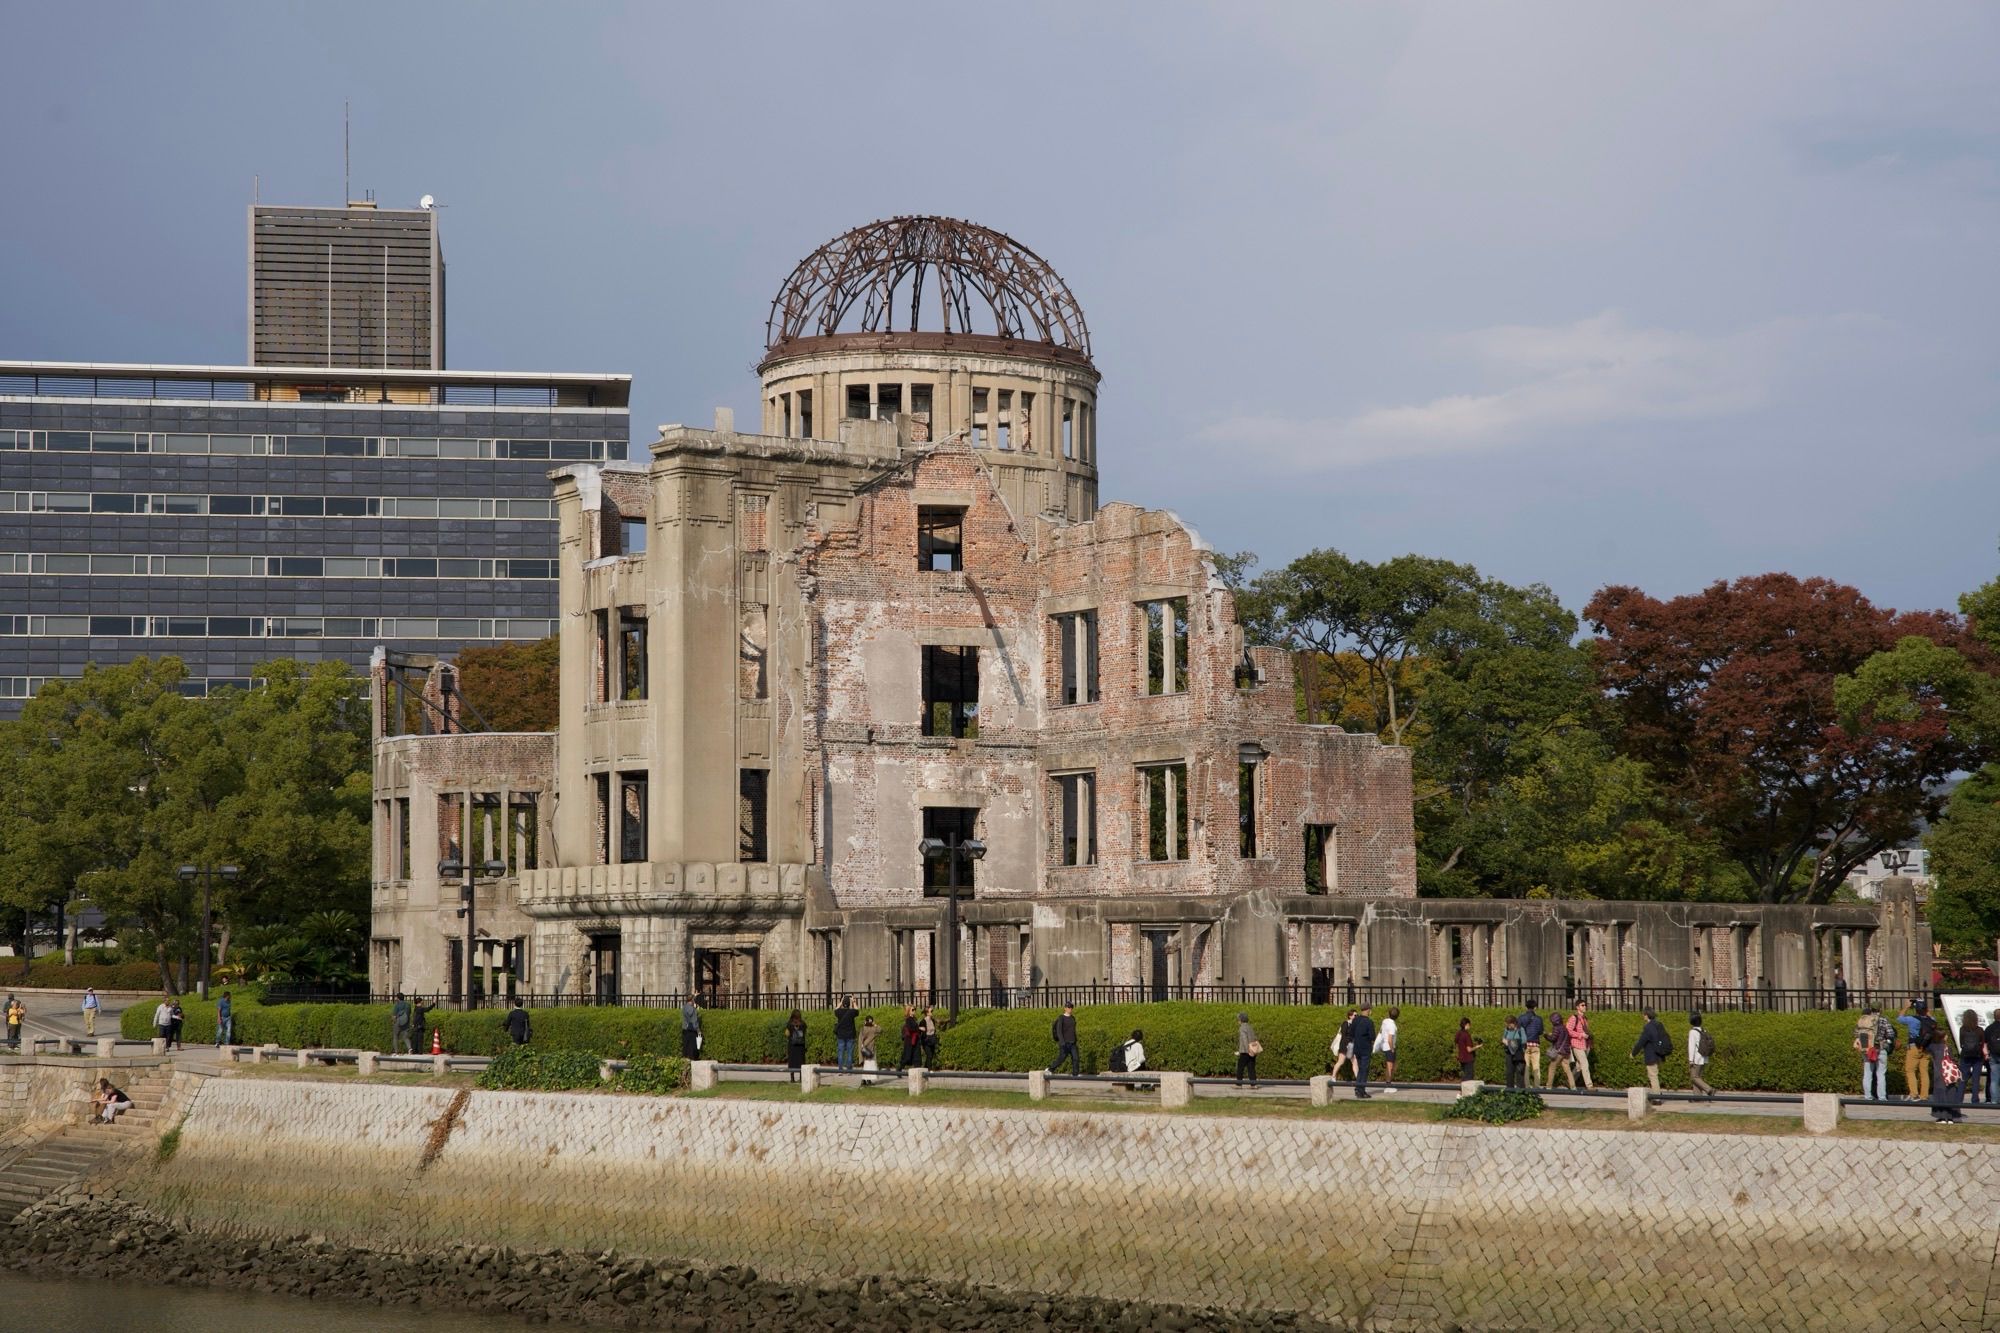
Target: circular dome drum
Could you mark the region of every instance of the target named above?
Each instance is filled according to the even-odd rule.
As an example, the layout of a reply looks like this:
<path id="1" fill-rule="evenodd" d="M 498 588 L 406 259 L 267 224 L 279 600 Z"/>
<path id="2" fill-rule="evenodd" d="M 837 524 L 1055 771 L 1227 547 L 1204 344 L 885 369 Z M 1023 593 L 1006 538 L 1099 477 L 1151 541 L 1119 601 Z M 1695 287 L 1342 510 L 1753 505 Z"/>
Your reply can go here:
<path id="1" fill-rule="evenodd" d="M 1089 333 L 1081 307 L 1067 285 L 1042 258 L 1005 234 L 967 221 L 933 216 L 902 216 L 853 229 L 818 248 L 795 268 L 773 301 L 767 322 L 767 361 L 844 345 L 967 346 L 990 343 L 1019 344 L 1024 354 L 1090 363 Z"/>

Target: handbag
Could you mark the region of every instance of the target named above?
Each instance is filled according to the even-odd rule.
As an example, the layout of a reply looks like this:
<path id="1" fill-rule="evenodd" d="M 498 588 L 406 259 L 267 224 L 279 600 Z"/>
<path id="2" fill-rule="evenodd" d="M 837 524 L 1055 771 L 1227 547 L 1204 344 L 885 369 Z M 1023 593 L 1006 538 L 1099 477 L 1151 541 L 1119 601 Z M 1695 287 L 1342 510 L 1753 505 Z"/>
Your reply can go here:
<path id="1" fill-rule="evenodd" d="M 1948 1086 L 1960 1083 L 1962 1076 L 1960 1064 L 1949 1055 L 1942 1055 L 1940 1059 L 1939 1070 L 1941 1083 Z"/>
<path id="2" fill-rule="evenodd" d="M 1263 1049 L 1261 1041 L 1253 1039 L 1248 1044 L 1247 1051 L 1250 1056 L 1255 1057 L 1261 1054 Z"/>

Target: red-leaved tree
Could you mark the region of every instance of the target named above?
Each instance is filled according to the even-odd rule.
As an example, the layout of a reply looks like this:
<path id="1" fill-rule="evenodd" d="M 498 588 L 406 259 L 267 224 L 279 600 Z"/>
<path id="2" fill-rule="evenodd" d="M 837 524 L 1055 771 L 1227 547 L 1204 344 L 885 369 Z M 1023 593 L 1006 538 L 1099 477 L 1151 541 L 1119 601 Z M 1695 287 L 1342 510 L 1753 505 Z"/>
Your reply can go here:
<path id="1" fill-rule="evenodd" d="M 1713 585 L 1700 593 L 1661 601 L 1631 587 L 1606 587 L 1584 609 L 1600 637 L 1592 644 L 1598 677 L 1621 718 L 1620 747 L 1649 764 L 1687 826 L 1713 837 L 1748 873 L 1762 901 L 1826 902 L 1853 868 L 1876 852 L 1909 839 L 1943 804 L 1939 783 L 1969 760 L 1968 747 L 1952 735 L 1940 708 L 1925 705 L 1896 720 L 1864 715 L 1843 727 L 1834 700 L 1834 681 L 1907 636 L 1920 636 L 1974 654 L 1982 651 L 1959 618 L 1943 611 L 1899 614 L 1872 605 L 1854 587 L 1774 573 Z"/>

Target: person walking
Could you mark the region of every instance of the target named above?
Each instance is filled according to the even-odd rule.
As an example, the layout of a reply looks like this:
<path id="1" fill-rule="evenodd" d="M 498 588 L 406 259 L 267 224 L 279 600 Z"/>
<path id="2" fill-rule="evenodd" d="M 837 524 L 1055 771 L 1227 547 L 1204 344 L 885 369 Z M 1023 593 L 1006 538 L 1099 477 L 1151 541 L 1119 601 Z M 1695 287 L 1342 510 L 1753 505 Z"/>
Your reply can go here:
<path id="1" fill-rule="evenodd" d="M 1593 1041 L 1588 1021 L 1586 1002 L 1579 1000 L 1566 1024 L 1568 1030 L 1571 1062 L 1586 1091 L 1594 1089 L 1590 1065 L 1590 1057 Z"/>
<path id="2" fill-rule="evenodd" d="M 1476 1053 L 1484 1043 L 1472 1035 L 1470 1015 L 1463 1016 L 1454 1037 L 1455 1054 L 1458 1063 L 1461 1081 L 1469 1081 L 1475 1077 Z"/>
<path id="3" fill-rule="evenodd" d="M 1143 1030 L 1135 1028 L 1127 1041 L 1113 1047 L 1108 1059 L 1108 1072 L 1115 1074 L 1135 1073 L 1143 1069 L 1146 1056 L 1143 1044 Z M 1126 1084 L 1126 1088 L 1137 1090 L 1138 1084 Z"/>
<path id="4" fill-rule="evenodd" d="M 881 1028 L 871 1014 L 865 1020 L 859 1030 L 858 1051 L 863 1073 L 862 1082 L 864 1086 L 872 1086 L 874 1081 L 871 1076 L 878 1071 L 877 1049 Z"/>
<path id="5" fill-rule="evenodd" d="M 1051 1036 L 1057 1047 L 1056 1059 L 1047 1072 L 1053 1074 L 1059 1070 L 1066 1059 L 1070 1062 L 1072 1075 L 1080 1075 L 1080 1057 L 1074 1008 L 1073 1004 L 1064 1006 L 1062 1013 L 1052 1023 Z"/>
<path id="6" fill-rule="evenodd" d="M 852 1072 L 855 1062 L 858 1012 L 852 996 L 843 996 L 842 1004 L 834 1010 L 834 1035 L 836 1043 L 836 1058 L 839 1071 L 844 1074 Z"/>
<path id="7" fill-rule="evenodd" d="M 699 1058 L 703 1043 L 701 1015 L 694 995 L 685 996 L 681 1009 L 681 1042 L 683 1058 L 691 1061 Z"/>
<path id="8" fill-rule="evenodd" d="M 172 1003 L 170 1014 L 170 1040 L 176 1052 L 183 1049 L 182 1038 L 185 1015 L 180 1001 L 176 998 Z"/>
<path id="9" fill-rule="evenodd" d="M 1904 1013 L 1896 1019 L 1906 1033 L 1904 1071 L 1906 1088 L 1905 1100 L 1915 1102 L 1929 1099 L 1931 1091 L 1932 1064 L 1929 1056 L 1930 1038 L 1934 1029 L 1923 1000 L 1913 1000 L 1906 1005 Z"/>
<path id="10" fill-rule="evenodd" d="M 1241 1011 L 1237 1014 L 1237 1054 L 1235 1078 L 1236 1086 L 1241 1089 L 1247 1071 L 1252 1091 L 1258 1087 L 1256 1060 L 1262 1049 L 1262 1045 L 1246 1013 Z"/>
<path id="11" fill-rule="evenodd" d="M 1714 1039 L 1704 1026 L 1704 1021 L 1700 1013 L 1691 1013 L 1689 1019 L 1688 1057 L 1691 1085 L 1694 1091 L 1712 1098 L 1716 1095 L 1714 1088 L 1706 1082 L 1705 1075 L 1708 1064 L 1714 1052 Z"/>
<path id="12" fill-rule="evenodd" d="M 504 1026 L 515 1046 L 524 1046 L 529 1043 L 531 1036 L 531 1025 L 529 1013 L 523 1006 L 517 997 L 513 1002 L 504 1020 Z"/>
<path id="13" fill-rule="evenodd" d="M 1526 1086 L 1532 1088 L 1540 1085 L 1542 1068 L 1540 1044 L 1545 1030 L 1544 1020 L 1537 1011 L 1535 1002 L 1531 1000 L 1526 1005 L 1523 1012 L 1517 1016 L 1516 1022 L 1522 1034 L 1526 1073 Z"/>
<path id="14" fill-rule="evenodd" d="M 225 989 L 221 994 L 217 1005 L 215 1046 L 233 1046 L 233 1007 L 231 993 Z"/>
<path id="15" fill-rule="evenodd" d="M 1987 1053 L 1987 1083 L 1986 1096 L 1988 1104 L 2000 1104 L 2000 1008 L 1990 1012 L 1990 1021 L 1984 1031 Z"/>
<path id="16" fill-rule="evenodd" d="M 7 1041 L 10 1047 L 18 1052 L 20 1048 L 21 1034 L 25 1016 L 25 1006 L 15 995 L 9 993 L 4 1009 L 4 1016 L 6 1024 Z"/>
<path id="17" fill-rule="evenodd" d="M 1351 1030 L 1356 1011 L 1350 1007 L 1346 1012 L 1336 1036 L 1330 1048 L 1335 1057 L 1329 1069 L 1329 1079 L 1337 1080 L 1341 1077 L 1343 1065 L 1351 1065 L 1353 1058 L 1351 1043 Z"/>
<path id="18" fill-rule="evenodd" d="M 1962 1067 L 1965 1087 L 1964 1100 L 1978 1103 L 1983 1097 L 1987 1063 L 1991 1057 L 1987 1049 L 1984 1032 L 1973 1009 L 1967 1009 L 1962 1019 L 1958 1034 L 1958 1059 Z"/>
<path id="19" fill-rule="evenodd" d="M 800 1009 L 794 1008 L 785 1024 L 786 1060 L 790 1081 L 798 1083 L 804 1062 L 807 1043 L 807 1026 Z"/>
<path id="20" fill-rule="evenodd" d="M 1943 1028 L 1934 1026 L 1930 1034 L 1931 1040 L 1928 1051 L 1934 1081 L 1930 1099 L 1932 1120 L 1943 1123 L 1960 1123 L 1963 1119 L 1960 1107 L 1965 1097 L 1966 1085 L 1964 1066 L 1953 1056 Z"/>
<path id="21" fill-rule="evenodd" d="M 1649 1008 L 1642 1011 L 1646 1021 L 1630 1054 L 1643 1059 L 1650 1089 L 1654 1094 L 1662 1091 L 1660 1065 L 1672 1051 L 1673 1043 L 1663 1024 L 1659 1022 L 1654 1010 Z"/>
<path id="22" fill-rule="evenodd" d="M 100 1001 L 94 988 L 87 988 L 81 1003 L 81 1009 L 87 1036 L 96 1036 L 96 1022 L 100 1007 Z"/>
<path id="23" fill-rule="evenodd" d="M 1502 1037 L 1502 1042 L 1506 1076 L 1505 1087 L 1510 1091 L 1523 1087 L 1525 1065 L 1524 1052 L 1526 1044 L 1517 1016 L 1508 1016 L 1505 1021 Z"/>
<path id="24" fill-rule="evenodd" d="M 939 1028 L 934 1011 L 934 1006 L 926 1005 L 923 1011 L 921 1022 L 921 1040 L 925 1069 L 936 1069 L 939 1046 Z"/>
<path id="25" fill-rule="evenodd" d="M 1880 1013 L 1878 1005 L 1871 1003 L 1865 1005 L 1855 1027 L 1854 1046 L 1862 1060 L 1862 1098 L 1878 1102 L 1886 1100 L 1886 1077 L 1896 1026 Z"/>
<path id="26" fill-rule="evenodd" d="M 1833 973 L 1832 988 L 1835 1011 L 1846 1011 L 1849 1006 L 1849 989 L 1841 968 L 1836 966 Z"/>
<path id="27" fill-rule="evenodd" d="M 157 1039 L 166 1042 L 171 1040 L 173 1005 L 171 995 L 163 995 L 161 1002 L 156 1006 L 153 1022 Z M 10 1013 L 14 1002 L 10 995 L 8 1004 Z"/>
<path id="28" fill-rule="evenodd" d="M 391 1013 L 392 1025 L 392 1054 L 410 1054 L 414 1049 L 412 1034 L 412 1007 L 402 991 L 398 990 L 394 994 Z"/>
<path id="29" fill-rule="evenodd" d="M 1350 1048 L 1354 1057 L 1354 1096 L 1358 1099 L 1366 1099 L 1372 1096 L 1367 1087 L 1376 1033 L 1370 1005 L 1364 1003 L 1359 1008 L 1349 1030 Z"/>
<path id="30" fill-rule="evenodd" d="M 1395 1092 L 1393 1085 L 1396 1075 L 1399 1032 L 1398 1031 L 1399 1007 L 1391 1005 L 1387 1010 L 1385 1018 L 1375 1039 L 1375 1049 L 1383 1054 L 1385 1062 L 1383 1081 L 1383 1091 Z"/>
<path id="31" fill-rule="evenodd" d="M 417 1054 L 428 1050 L 429 1038 L 427 1027 L 430 1011 L 421 996 L 412 1001 L 410 1011 L 410 1030 L 413 1041 L 413 1049 Z"/>
<path id="32" fill-rule="evenodd" d="M 906 1069 L 920 1066 L 922 1059 L 922 1027 L 913 1006 L 906 1005 L 901 1031 L 902 1050 L 901 1055 L 901 1066 Z"/>
<path id="33" fill-rule="evenodd" d="M 1568 1026 L 1564 1021 L 1556 1020 L 1549 1025 L 1548 1034 L 1550 1039 L 1549 1060 L 1546 1086 L 1552 1089 L 1558 1072 L 1564 1077 L 1566 1088 L 1573 1091 L 1578 1087 L 1574 1064 L 1571 1055 L 1571 1040 Z"/>

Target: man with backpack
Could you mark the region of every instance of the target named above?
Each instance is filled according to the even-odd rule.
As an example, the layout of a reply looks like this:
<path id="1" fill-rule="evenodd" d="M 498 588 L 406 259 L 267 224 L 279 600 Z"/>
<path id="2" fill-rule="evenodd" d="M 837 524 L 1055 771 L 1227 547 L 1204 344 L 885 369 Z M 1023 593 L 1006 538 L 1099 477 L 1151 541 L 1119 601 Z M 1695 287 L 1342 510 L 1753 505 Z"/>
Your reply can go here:
<path id="1" fill-rule="evenodd" d="M 1526 1072 L 1526 1087 L 1533 1088 L 1541 1085 L 1541 1041 L 1545 1031 L 1545 1024 L 1534 1002 L 1530 1001 L 1515 1021 L 1522 1038 Z"/>
<path id="2" fill-rule="evenodd" d="M 1928 1006 L 1923 1000 L 1912 1000 L 1897 1021 L 1906 1033 L 1904 1069 L 1907 1101 L 1928 1101 L 1931 1093 L 1931 1067 L 1928 1051 L 1936 1027 L 1928 1014 Z"/>
<path id="3" fill-rule="evenodd" d="M 1644 1009 L 1643 1013 L 1646 1021 L 1631 1052 L 1632 1056 L 1642 1058 L 1651 1092 L 1661 1092 L 1660 1065 L 1671 1052 L 1673 1044 L 1667 1031 L 1652 1009 Z"/>
<path id="4" fill-rule="evenodd" d="M 1145 1056 L 1142 1030 L 1134 1029 L 1129 1040 L 1113 1047 L 1108 1058 L 1108 1071 L 1113 1075 L 1139 1072 L 1144 1066 Z M 1136 1088 L 1135 1083 L 1126 1086 Z"/>
<path id="5" fill-rule="evenodd" d="M 1713 1098 L 1716 1090 L 1705 1081 L 1705 1070 L 1715 1051 L 1714 1038 L 1705 1027 L 1702 1016 L 1698 1013 L 1690 1013 L 1690 1026 L 1688 1048 L 1691 1086 L 1694 1091 Z"/>
<path id="6" fill-rule="evenodd" d="M 1073 1004 L 1064 1005 L 1062 1014 L 1053 1021 L 1051 1035 L 1058 1048 L 1056 1059 L 1047 1072 L 1054 1075 L 1067 1059 L 1070 1063 L 1072 1075 L 1080 1075 L 1081 1069 L 1076 1023 Z"/>
<path id="7" fill-rule="evenodd" d="M 1863 1099 L 1880 1102 L 1886 1100 L 1886 1075 L 1898 1025 L 1880 1013 L 1878 1005 L 1866 1004 L 1856 1025 L 1853 1045 L 1862 1058 Z"/>

